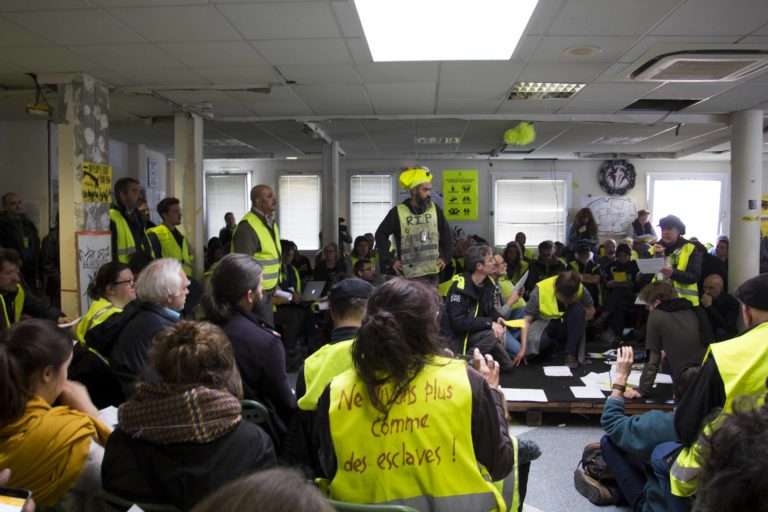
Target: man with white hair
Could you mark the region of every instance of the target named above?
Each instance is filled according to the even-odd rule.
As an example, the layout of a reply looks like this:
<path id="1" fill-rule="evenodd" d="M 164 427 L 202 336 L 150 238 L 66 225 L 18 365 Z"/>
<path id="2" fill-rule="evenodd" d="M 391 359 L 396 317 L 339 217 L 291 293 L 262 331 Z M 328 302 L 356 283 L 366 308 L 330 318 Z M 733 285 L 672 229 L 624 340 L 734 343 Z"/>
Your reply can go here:
<path id="1" fill-rule="evenodd" d="M 141 377 L 148 361 L 148 353 L 154 336 L 163 329 L 179 321 L 188 293 L 189 281 L 179 261 L 175 259 L 163 258 L 152 262 L 140 273 L 136 283 L 137 300 L 128 305 L 124 310 L 123 326 L 109 357 L 112 369 L 120 383 L 126 398 L 133 394 L 135 382 Z"/>

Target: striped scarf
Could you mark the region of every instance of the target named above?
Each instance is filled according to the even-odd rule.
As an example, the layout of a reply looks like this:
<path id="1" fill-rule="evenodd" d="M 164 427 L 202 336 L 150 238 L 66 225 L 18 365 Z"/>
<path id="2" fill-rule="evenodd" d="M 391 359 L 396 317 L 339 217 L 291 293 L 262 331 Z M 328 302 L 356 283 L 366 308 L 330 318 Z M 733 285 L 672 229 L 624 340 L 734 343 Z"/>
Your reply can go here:
<path id="1" fill-rule="evenodd" d="M 208 443 L 233 430 L 241 420 L 241 402 L 229 392 L 201 386 L 158 384 L 143 383 L 138 388 L 133 398 L 119 407 L 118 416 L 119 428 L 133 437 L 158 444 L 193 443 Z"/>

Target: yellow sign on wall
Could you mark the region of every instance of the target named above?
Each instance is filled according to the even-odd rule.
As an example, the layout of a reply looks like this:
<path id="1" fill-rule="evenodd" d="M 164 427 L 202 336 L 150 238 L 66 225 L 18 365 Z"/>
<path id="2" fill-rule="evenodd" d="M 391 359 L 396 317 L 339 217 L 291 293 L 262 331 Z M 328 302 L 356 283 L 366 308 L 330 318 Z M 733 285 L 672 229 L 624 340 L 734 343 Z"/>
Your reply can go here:
<path id="1" fill-rule="evenodd" d="M 104 164 L 99 164 L 87 161 L 83 163 L 83 178 L 81 183 L 83 203 L 111 203 L 112 181 L 112 169 L 110 165 Z"/>
<path id="2" fill-rule="evenodd" d="M 761 217 L 761 237 L 768 237 L 768 194 L 762 194 Z"/>
<path id="3" fill-rule="evenodd" d="M 478 170 L 444 170 L 442 176 L 443 189 L 444 211 L 446 219 L 450 221 L 477 221 L 479 217 L 478 212 L 479 195 Z"/>

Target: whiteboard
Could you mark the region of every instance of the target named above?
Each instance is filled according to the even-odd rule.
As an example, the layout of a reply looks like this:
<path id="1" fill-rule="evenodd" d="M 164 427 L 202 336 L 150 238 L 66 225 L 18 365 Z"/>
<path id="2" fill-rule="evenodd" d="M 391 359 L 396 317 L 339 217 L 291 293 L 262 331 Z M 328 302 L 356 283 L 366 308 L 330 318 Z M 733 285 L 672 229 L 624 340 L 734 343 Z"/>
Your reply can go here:
<path id="1" fill-rule="evenodd" d="M 82 231 L 76 233 L 77 241 L 77 256 L 79 300 L 80 314 L 83 315 L 88 311 L 91 301 L 87 294 L 88 287 L 100 267 L 105 264 L 111 261 L 112 257 L 111 252 L 111 233 L 108 231 Z"/>

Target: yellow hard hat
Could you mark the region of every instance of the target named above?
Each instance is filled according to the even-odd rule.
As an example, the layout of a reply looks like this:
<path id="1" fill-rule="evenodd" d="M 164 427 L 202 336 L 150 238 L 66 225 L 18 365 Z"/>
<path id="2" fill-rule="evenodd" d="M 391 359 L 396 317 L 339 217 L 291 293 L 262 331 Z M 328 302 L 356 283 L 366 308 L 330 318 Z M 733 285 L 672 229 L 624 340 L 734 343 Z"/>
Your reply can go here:
<path id="1" fill-rule="evenodd" d="M 404 189 L 409 190 L 414 188 L 422 184 L 432 182 L 432 175 L 428 167 L 413 167 L 411 168 L 407 168 L 402 171 L 399 178 L 399 183 Z"/>

